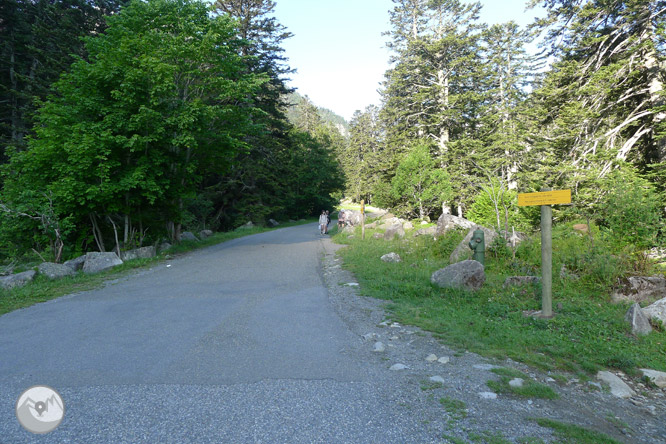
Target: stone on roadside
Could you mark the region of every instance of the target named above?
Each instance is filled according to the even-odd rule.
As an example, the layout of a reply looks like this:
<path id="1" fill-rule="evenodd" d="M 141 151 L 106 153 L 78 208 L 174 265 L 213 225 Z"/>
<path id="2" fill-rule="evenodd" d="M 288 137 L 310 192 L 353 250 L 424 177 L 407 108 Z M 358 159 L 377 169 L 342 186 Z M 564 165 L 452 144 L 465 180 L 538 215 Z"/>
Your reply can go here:
<path id="1" fill-rule="evenodd" d="M 405 236 L 405 232 L 401 224 L 398 223 L 391 226 L 385 231 L 384 235 L 384 239 L 387 240 L 393 240 L 396 236 L 400 238 L 402 238 Z"/>
<path id="2" fill-rule="evenodd" d="M 157 249 L 161 252 L 166 251 L 172 248 L 172 246 L 170 243 L 166 242 L 162 242 L 159 246 L 159 249 Z"/>
<path id="3" fill-rule="evenodd" d="M 434 226 L 429 226 L 431 227 L 423 228 L 419 229 L 414 232 L 414 236 L 418 236 L 427 235 L 434 236 L 436 231 L 436 227 Z"/>
<path id="4" fill-rule="evenodd" d="M 86 254 L 86 259 L 83 268 L 83 272 L 87 274 L 95 273 L 103 271 L 124 263 L 114 252 L 91 252 Z"/>
<path id="5" fill-rule="evenodd" d="M 434 375 L 429 378 L 430 381 L 443 384 L 447 381 L 441 376 L 439 375 Z"/>
<path id="6" fill-rule="evenodd" d="M 142 247 L 126 251 L 121 252 L 121 259 L 124 261 L 137 259 L 144 258 L 151 258 L 156 256 L 156 248 L 153 246 L 145 246 L 147 247 Z"/>
<path id="7" fill-rule="evenodd" d="M 479 396 L 481 399 L 492 400 L 497 399 L 497 394 L 493 392 L 481 392 L 480 391 Z"/>
<path id="8" fill-rule="evenodd" d="M 643 313 L 650 319 L 655 320 L 659 320 L 666 325 L 666 298 L 663 298 L 644 308 L 643 309 Z"/>
<path id="9" fill-rule="evenodd" d="M 379 341 L 377 342 L 375 342 L 373 350 L 375 352 L 383 352 L 385 351 L 385 347 L 383 343 Z"/>
<path id="10" fill-rule="evenodd" d="M 183 241 L 199 241 L 199 239 L 192 233 L 188 231 L 184 231 L 186 232 L 181 233 L 180 240 Z"/>
<path id="11" fill-rule="evenodd" d="M 408 221 L 403 223 L 403 229 L 407 231 L 408 230 L 412 230 L 414 227 L 412 223 L 413 222 Z"/>
<path id="12" fill-rule="evenodd" d="M 661 388 L 666 388 L 666 372 L 664 372 L 648 369 L 640 369 L 644 376 L 648 378 L 651 382 Z"/>
<path id="13" fill-rule="evenodd" d="M 400 262 L 402 261 L 401 257 L 396 253 L 392 252 L 381 256 L 381 260 L 385 262 L 395 263 Z"/>
<path id="14" fill-rule="evenodd" d="M 86 259 L 86 255 L 83 255 L 76 258 L 66 261 L 65 261 L 63 265 L 70 267 L 73 271 L 78 271 L 82 269 Z"/>
<path id="15" fill-rule="evenodd" d="M 442 356 L 444 357 L 441 357 L 436 361 L 442 364 L 446 364 L 450 362 L 450 357 L 446 356 Z"/>
<path id="16" fill-rule="evenodd" d="M 495 231 L 479 225 L 476 225 L 470 229 L 465 237 L 451 254 L 449 258 L 449 263 L 454 263 L 466 258 L 472 257 L 472 251 L 468 245 L 473 236 L 475 230 L 480 229 L 484 232 L 484 240 L 486 252 L 490 248 L 491 244 L 498 235 Z"/>
<path id="17" fill-rule="evenodd" d="M 638 303 L 634 303 L 627 312 L 624 318 L 630 324 L 631 328 L 633 334 L 638 335 L 646 335 L 652 332 L 652 327 L 647 316 L 643 312 L 643 311 Z"/>
<path id="18" fill-rule="evenodd" d="M 611 295 L 612 302 L 624 301 L 641 302 L 652 301 L 666 297 L 666 278 L 659 276 L 632 276 L 622 279 L 620 279 L 618 285 Z"/>
<path id="19" fill-rule="evenodd" d="M 75 271 L 70 267 L 66 265 L 49 262 L 45 262 L 38 265 L 38 270 L 39 274 L 47 277 L 50 279 L 56 279 L 76 274 Z"/>
<path id="20" fill-rule="evenodd" d="M 213 235 L 213 231 L 212 230 L 204 229 L 199 232 L 199 235 L 200 239 L 205 239 Z"/>
<path id="21" fill-rule="evenodd" d="M 276 220 L 271 218 L 271 219 L 268 220 L 268 226 L 272 228 L 276 227 L 280 225 Z"/>
<path id="22" fill-rule="evenodd" d="M 30 270 L 18 273 L 0 277 L 0 287 L 6 289 L 10 289 L 22 287 L 32 281 L 37 273 L 33 270 Z"/>
<path id="23" fill-rule="evenodd" d="M 515 286 L 532 285 L 540 283 L 541 278 L 537 276 L 511 276 L 507 277 L 503 285 L 504 288 Z"/>
<path id="24" fill-rule="evenodd" d="M 485 275 L 484 266 L 476 260 L 465 260 L 436 271 L 431 276 L 431 283 L 437 285 L 442 288 L 456 288 L 475 291 L 481 288 L 485 281 Z"/>
<path id="25" fill-rule="evenodd" d="M 437 361 L 438 357 L 434 354 L 430 354 L 424 359 L 429 362 L 433 362 Z"/>
<path id="26" fill-rule="evenodd" d="M 511 380 L 510 380 L 508 384 L 512 387 L 515 388 L 522 388 L 524 384 L 524 380 L 521 378 L 515 378 Z"/>
<path id="27" fill-rule="evenodd" d="M 389 370 L 396 371 L 404 370 L 408 368 L 406 365 L 399 363 L 392 365 Z"/>
<path id="28" fill-rule="evenodd" d="M 596 378 L 607 384 L 610 388 L 611 394 L 617 397 L 622 398 L 628 398 L 635 395 L 635 392 L 623 381 L 619 377 L 612 373 L 607 371 L 599 371 L 596 376 Z"/>
<path id="29" fill-rule="evenodd" d="M 248 221 L 248 222 L 240 227 L 239 228 L 247 229 L 255 227 L 254 226 L 254 224 L 250 221 Z"/>
<path id="30" fill-rule="evenodd" d="M 456 216 L 449 214 L 443 214 L 438 218 L 434 236 L 439 237 L 443 235 L 447 232 L 454 229 L 461 228 L 466 229 L 477 228 L 475 223 L 461 217 Z"/>

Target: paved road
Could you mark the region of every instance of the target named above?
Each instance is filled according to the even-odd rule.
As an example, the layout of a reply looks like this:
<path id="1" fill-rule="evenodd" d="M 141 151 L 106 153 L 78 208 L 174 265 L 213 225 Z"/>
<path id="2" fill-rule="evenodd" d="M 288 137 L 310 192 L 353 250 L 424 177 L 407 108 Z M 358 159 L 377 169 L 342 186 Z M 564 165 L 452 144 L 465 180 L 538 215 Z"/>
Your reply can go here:
<path id="1" fill-rule="evenodd" d="M 347 443 L 432 442 L 435 435 L 402 403 L 400 390 L 392 386 L 390 371 L 369 359 L 359 340 L 331 306 L 320 273 L 320 259 L 329 240 L 319 235 L 315 224 L 309 224 L 242 238 L 186 255 L 96 290 L 60 298 L 0 316 L 0 442 L 79 443 L 169 442 L 176 443 Z M 19 393 L 35 384 L 52 386 L 63 396 L 67 412 L 61 425 L 49 435 L 33 435 L 21 428 L 13 411 Z"/>

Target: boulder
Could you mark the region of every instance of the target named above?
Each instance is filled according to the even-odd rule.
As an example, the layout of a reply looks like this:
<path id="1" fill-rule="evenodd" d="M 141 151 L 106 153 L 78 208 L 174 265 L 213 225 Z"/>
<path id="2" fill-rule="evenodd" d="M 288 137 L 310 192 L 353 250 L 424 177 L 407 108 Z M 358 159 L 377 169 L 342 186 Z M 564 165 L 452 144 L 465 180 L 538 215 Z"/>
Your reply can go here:
<path id="1" fill-rule="evenodd" d="M 466 236 L 451 254 L 449 259 L 451 263 L 453 263 L 472 256 L 472 251 L 468 245 L 473 236 L 475 229 L 481 229 L 484 233 L 484 240 L 486 251 L 487 251 L 494 240 L 497 236 L 497 232 L 494 231 L 485 227 L 476 225 L 475 227 L 471 228 Z"/>
<path id="2" fill-rule="evenodd" d="M 485 275 L 484 266 L 477 261 L 471 260 L 465 260 L 436 271 L 431 275 L 431 283 L 443 288 L 459 288 L 467 290 L 477 290 L 481 288 L 485 281 Z"/>
<path id="3" fill-rule="evenodd" d="M 650 319 L 655 320 L 659 320 L 666 325 L 666 297 L 644 308 L 643 309 L 643 313 Z"/>
<path id="4" fill-rule="evenodd" d="M 476 228 L 476 224 L 468 220 L 461 217 L 456 216 L 449 214 L 442 214 L 437 221 L 436 232 L 435 236 L 439 237 L 443 235 L 448 231 L 459 228 L 469 229 Z"/>
<path id="5" fill-rule="evenodd" d="M 188 231 L 181 233 L 180 240 L 183 241 L 199 241 L 199 239 L 192 233 Z"/>
<path id="6" fill-rule="evenodd" d="M 0 277 L 0 287 L 6 289 L 11 289 L 21 287 L 27 284 L 33 280 L 37 272 L 33 270 L 29 270 L 23 272 Z"/>
<path id="7" fill-rule="evenodd" d="M 537 284 L 541 282 L 541 278 L 537 276 L 511 276 L 506 278 L 503 287 L 519 286 L 528 285 L 532 285 Z"/>
<path id="8" fill-rule="evenodd" d="M 205 239 L 213 235 L 213 232 L 214 231 L 205 229 L 206 230 L 201 230 L 199 233 L 199 238 L 201 239 Z"/>
<path id="9" fill-rule="evenodd" d="M 75 273 L 74 269 L 66 265 L 49 262 L 45 262 L 38 265 L 38 270 L 39 274 L 43 275 L 51 279 L 56 279 L 76 274 Z"/>
<path id="10" fill-rule="evenodd" d="M 620 279 L 619 284 L 611 295 L 613 302 L 624 301 L 639 302 L 652 301 L 666 297 L 666 278 L 659 276 L 634 276 L 626 278 Z"/>
<path id="11" fill-rule="evenodd" d="M 635 395 L 635 392 L 623 381 L 619 377 L 612 373 L 607 371 L 601 371 L 597 373 L 596 378 L 607 384 L 610 388 L 611 394 L 617 397 L 622 398 L 629 398 Z"/>
<path id="12" fill-rule="evenodd" d="M 387 212 L 379 219 L 382 220 L 394 219 L 395 217 L 392 213 L 388 212 Z"/>
<path id="13" fill-rule="evenodd" d="M 362 215 L 360 211 L 352 210 L 346 210 L 344 211 L 345 215 L 345 220 L 349 226 L 350 225 L 354 226 L 358 225 L 360 226 L 362 222 Z"/>
<path id="14" fill-rule="evenodd" d="M 343 233 L 353 234 L 355 231 L 355 227 L 351 225 L 346 225 L 342 230 Z"/>
<path id="15" fill-rule="evenodd" d="M 86 259 L 83 268 L 83 272 L 88 274 L 100 272 L 122 264 L 124 262 L 113 252 L 91 252 L 86 254 Z"/>
<path id="16" fill-rule="evenodd" d="M 646 335 L 651 333 L 652 329 L 649 320 L 643 311 L 638 303 L 634 303 L 630 308 L 626 314 L 624 320 L 630 323 L 633 334 L 638 335 Z"/>
<path id="17" fill-rule="evenodd" d="M 147 246 L 131 250 L 121 252 L 121 259 L 124 261 L 142 258 L 151 258 L 156 256 L 156 246 Z"/>
<path id="18" fill-rule="evenodd" d="M 70 267 L 73 271 L 78 271 L 82 269 L 86 259 L 86 255 L 83 255 L 76 258 L 66 261 L 63 265 Z"/>
<path id="19" fill-rule="evenodd" d="M 402 239 L 405 235 L 405 232 L 402 225 L 398 223 L 391 226 L 385 231 L 384 235 L 384 239 L 387 240 L 392 240 L 397 236 Z"/>
<path id="20" fill-rule="evenodd" d="M 254 226 L 254 224 L 250 221 L 248 221 L 248 222 L 240 227 L 238 228 L 253 228 Z"/>
<path id="21" fill-rule="evenodd" d="M 413 222 L 407 221 L 403 223 L 403 229 L 406 230 L 412 230 L 414 227 L 412 223 Z"/>
<path id="22" fill-rule="evenodd" d="M 435 226 L 431 226 L 431 227 L 424 228 L 418 229 L 418 230 L 414 232 L 414 236 L 418 236 L 427 235 L 434 236 L 436 231 L 436 227 Z"/>
<path id="23" fill-rule="evenodd" d="M 159 246 L 158 251 L 162 252 L 165 251 L 166 251 L 172 248 L 172 246 L 170 243 L 166 242 L 162 242 Z"/>
<path id="24" fill-rule="evenodd" d="M 396 262 L 400 262 L 402 261 L 401 257 L 396 253 L 392 252 L 381 256 L 381 260 L 385 262 L 390 262 L 394 263 Z"/>
<path id="25" fill-rule="evenodd" d="M 644 376 L 648 378 L 651 382 L 661 388 L 666 388 L 666 373 L 654 370 L 648 369 L 640 369 Z"/>
<path id="26" fill-rule="evenodd" d="M 276 220 L 271 218 L 271 219 L 268 220 L 268 226 L 272 228 L 276 227 L 280 225 Z"/>

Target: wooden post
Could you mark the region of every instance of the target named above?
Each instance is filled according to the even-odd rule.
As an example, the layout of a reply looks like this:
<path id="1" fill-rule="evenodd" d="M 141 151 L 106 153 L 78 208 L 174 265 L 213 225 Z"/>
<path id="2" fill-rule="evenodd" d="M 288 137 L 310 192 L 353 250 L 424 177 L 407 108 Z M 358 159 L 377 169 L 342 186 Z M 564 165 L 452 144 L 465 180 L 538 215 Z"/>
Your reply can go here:
<path id="1" fill-rule="evenodd" d="M 361 203 L 361 214 L 362 234 L 362 240 L 366 239 L 365 238 L 365 223 L 364 200 L 362 200 Z"/>
<path id="2" fill-rule="evenodd" d="M 541 245 L 542 267 L 542 305 L 541 316 L 545 318 L 550 318 L 553 316 L 552 307 L 552 207 L 549 205 L 541 205 Z M 542 191 L 550 191 L 549 188 Z"/>

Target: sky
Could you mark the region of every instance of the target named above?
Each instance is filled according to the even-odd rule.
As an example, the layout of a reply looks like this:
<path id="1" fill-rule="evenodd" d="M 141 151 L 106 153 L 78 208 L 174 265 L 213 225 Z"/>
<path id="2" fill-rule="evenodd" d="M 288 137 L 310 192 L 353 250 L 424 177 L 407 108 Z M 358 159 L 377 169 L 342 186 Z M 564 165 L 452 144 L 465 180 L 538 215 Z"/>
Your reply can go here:
<path id="1" fill-rule="evenodd" d="M 282 43 L 290 66 L 298 71 L 290 76 L 289 85 L 296 88 L 301 95 L 306 95 L 318 106 L 330 109 L 350 121 L 355 110 L 363 110 L 370 104 L 380 105 L 380 97 L 377 91 L 388 67 L 389 53 L 385 46 L 388 37 L 381 34 L 390 30 L 388 11 L 393 8 L 392 0 L 276 0 L 275 16 L 294 36 Z M 481 0 L 483 7 L 480 20 L 490 24 L 506 22 L 512 20 L 522 26 L 530 23 L 540 12 L 536 10 L 525 11 L 526 0 Z"/>

